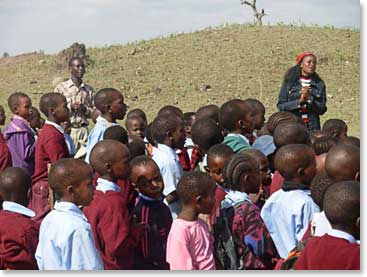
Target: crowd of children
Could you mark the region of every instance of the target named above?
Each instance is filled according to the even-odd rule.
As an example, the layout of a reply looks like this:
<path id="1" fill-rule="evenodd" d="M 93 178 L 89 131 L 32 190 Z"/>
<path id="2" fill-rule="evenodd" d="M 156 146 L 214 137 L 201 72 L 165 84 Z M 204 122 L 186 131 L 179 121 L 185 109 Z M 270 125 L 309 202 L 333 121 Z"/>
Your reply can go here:
<path id="1" fill-rule="evenodd" d="M 340 119 L 328 119 L 320 130 L 310 131 L 298 117 L 287 111 L 274 112 L 266 122 L 264 105 L 257 99 L 232 99 L 219 106 L 211 104 L 186 113 L 176 106 L 164 106 L 149 123 L 142 109 L 127 110 L 123 94 L 114 88 L 103 88 L 93 95 L 93 109 L 85 109 L 85 115 L 95 122 L 86 142 L 77 144 L 70 134 L 77 126 L 70 119 L 70 94 L 67 98 L 59 91 L 43 94 L 38 107 L 45 119 L 25 93 L 17 92 L 8 97 L 9 108 L 13 114 L 7 127 L 0 135 L 0 269 L 79 270 L 117 270 L 121 269 L 158 270 L 213 270 L 234 269 L 238 270 L 317 269 L 360 269 L 360 160 L 359 139 L 348 135 L 347 123 Z M 5 111 L 0 105 L 0 126 L 5 124 Z M 117 123 L 126 117 L 126 129 Z M 73 59 L 70 64 L 79 63 L 80 59 Z"/>

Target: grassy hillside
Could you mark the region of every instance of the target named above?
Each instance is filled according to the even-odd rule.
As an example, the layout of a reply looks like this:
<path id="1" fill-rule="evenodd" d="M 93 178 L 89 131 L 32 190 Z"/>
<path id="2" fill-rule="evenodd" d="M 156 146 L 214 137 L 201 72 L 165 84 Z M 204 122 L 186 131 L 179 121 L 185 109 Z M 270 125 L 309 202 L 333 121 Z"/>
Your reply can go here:
<path id="1" fill-rule="evenodd" d="M 176 104 L 185 111 L 195 111 L 198 107 L 210 103 L 221 104 L 225 101 L 235 97 L 242 98 L 253 97 L 262 101 L 267 109 L 267 117 L 276 110 L 276 104 L 279 90 L 284 72 L 293 65 L 296 57 L 301 52 L 307 50 L 315 51 L 320 57 L 317 71 L 326 83 L 328 98 L 328 111 L 322 118 L 322 122 L 329 118 L 337 117 L 347 121 L 351 135 L 360 136 L 360 31 L 314 27 L 266 26 L 261 28 L 241 25 L 232 25 L 219 28 L 205 30 L 188 34 L 183 34 L 125 45 L 116 45 L 100 48 L 88 48 L 88 53 L 95 64 L 87 68 L 85 81 L 97 90 L 104 87 L 115 87 L 124 92 L 127 104 L 132 108 L 139 107 L 146 111 L 149 120 L 153 119 L 159 108 L 166 104 Z M 5 105 L 8 94 L 16 90 L 20 90 L 30 94 L 34 102 L 38 107 L 38 99 L 42 93 L 52 91 L 58 81 L 69 76 L 67 71 L 57 71 L 55 64 L 55 56 L 34 53 L 0 59 L 0 82 L 1 104 Z"/>

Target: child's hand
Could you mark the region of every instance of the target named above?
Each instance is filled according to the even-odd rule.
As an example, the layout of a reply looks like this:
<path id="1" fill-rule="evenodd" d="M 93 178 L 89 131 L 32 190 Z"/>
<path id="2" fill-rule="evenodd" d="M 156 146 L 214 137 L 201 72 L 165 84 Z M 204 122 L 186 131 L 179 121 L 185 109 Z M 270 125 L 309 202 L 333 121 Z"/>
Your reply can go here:
<path id="1" fill-rule="evenodd" d="M 250 193 L 249 196 L 251 200 L 254 204 L 256 204 L 262 196 L 264 192 L 263 188 L 261 187 L 263 186 L 261 186 L 258 193 Z"/>

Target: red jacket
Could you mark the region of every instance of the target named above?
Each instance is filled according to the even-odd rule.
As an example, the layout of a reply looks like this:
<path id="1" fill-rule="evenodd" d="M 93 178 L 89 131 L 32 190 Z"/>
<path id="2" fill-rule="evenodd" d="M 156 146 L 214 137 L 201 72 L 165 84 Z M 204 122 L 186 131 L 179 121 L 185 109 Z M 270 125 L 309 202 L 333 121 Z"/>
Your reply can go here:
<path id="1" fill-rule="evenodd" d="M 5 168 L 13 166 L 12 165 L 12 160 L 10 152 L 5 140 L 2 133 L 0 131 L 0 172 L 2 172 Z"/>

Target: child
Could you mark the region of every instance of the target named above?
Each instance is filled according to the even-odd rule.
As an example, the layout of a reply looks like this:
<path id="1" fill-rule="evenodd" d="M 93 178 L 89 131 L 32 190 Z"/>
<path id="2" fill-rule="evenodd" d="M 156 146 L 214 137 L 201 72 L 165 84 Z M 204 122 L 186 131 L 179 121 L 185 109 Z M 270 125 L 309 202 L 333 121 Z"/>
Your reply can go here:
<path id="1" fill-rule="evenodd" d="M 113 88 L 103 88 L 96 94 L 94 102 L 96 107 L 101 113 L 103 115 L 97 116 L 96 123 L 90 134 L 89 133 L 86 149 L 86 154 L 85 161 L 89 163 L 89 156 L 92 149 L 96 143 L 103 139 L 103 135 L 106 129 L 111 126 L 118 125 L 115 120 L 122 120 L 126 113 L 127 107 L 124 102 L 124 98 L 121 92 Z"/>
<path id="2" fill-rule="evenodd" d="M 330 150 L 330 148 L 336 145 L 337 144 L 337 140 L 335 137 L 329 136 L 324 136 L 319 138 L 318 138 L 312 143 L 312 147 L 315 152 L 316 155 L 320 155 L 326 153 Z"/>
<path id="3" fill-rule="evenodd" d="M 211 119 L 205 119 L 207 120 L 202 119 L 197 121 L 193 124 L 191 132 L 192 134 L 192 139 L 194 143 L 198 146 L 200 151 L 200 155 L 203 157 L 201 161 L 199 161 L 198 165 L 195 170 L 200 170 L 205 173 L 205 168 L 207 165 L 207 152 L 211 146 L 222 143 L 223 139 L 223 136 L 220 129 L 216 123 Z"/>
<path id="4" fill-rule="evenodd" d="M 203 106 L 198 109 L 195 113 L 195 120 L 208 119 L 210 118 L 211 119 L 215 121 L 218 126 L 219 124 L 219 108 L 217 105 L 211 104 L 209 105 Z"/>
<path id="5" fill-rule="evenodd" d="M 1 131 L 1 128 L 0 131 L 0 172 L 2 172 L 5 168 L 13 166 L 12 165 L 12 161 L 11 154 L 5 140 Z M 0 104 L 0 126 L 3 126 L 5 122 L 6 118 L 5 112 L 3 107 Z M 0 206 L 1 204 L 1 197 L 0 199 Z"/>
<path id="6" fill-rule="evenodd" d="M 277 252 L 269 232 L 260 216 L 260 210 L 250 199 L 249 194 L 258 193 L 260 188 L 260 173 L 259 166 L 255 159 L 244 152 L 232 155 L 226 162 L 223 169 L 224 182 L 229 190 L 221 204 L 221 213 L 225 213 L 231 230 L 236 249 L 237 257 L 240 261 L 241 269 L 273 269 L 275 260 L 278 256 Z"/>
<path id="7" fill-rule="evenodd" d="M 322 137 L 329 137 L 329 136 L 328 132 L 320 130 L 315 130 L 310 132 L 310 136 L 311 144 L 312 144 L 318 139 Z"/>
<path id="8" fill-rule="evenodd" d="M 90 158 L 91 165 L 100 176 L 97 181 L 97 185 L 93 200 L 88 207 L 85 207 L 83 211 L 91 225 L 97 248 L 103 260 L 104 268 L 109 270 L 124 269 L 132 269 L 134 262 L 134 252 L 141 235 L 140 230 L 131 225 L 126 201 L 120 192 L 120 186 L 115 182 L 119 179 L 126 178 L 129 174 L 130 170 L 129 165 L 129 153 L 127 147 L 121 143 L 113 140 L 104 140 L 97 143 L 94 147 L 91 153 Z"/>
<path id="9" fill-rule="evenodd" d="M 30 114 L 28 118 L 28 121 L 33 132 L 36 140 L 38 139 L 40 128 L 41 130 L 45 122 L 43 118 L 42 119 L 40 113 L 37 108 L 33 107 L 31 107 L 30 110 Z"/>
<path id="10" fill-rule="evenodd" d="M 342 144 L 334 146 L 330 149 L 326 158 L 325 164 L 325 168 L 327 175 L 335 181 L 354 180 L 359 181 L 360 177 L 360 150 L 358 147 L 351 145 Z"/>
<path id="11" fill-rule="evenodd" d="M 245 134 L 254 132 L 254 116 L 250 105 L 242 100 L 238 99 L 234 99 L 225 103 L 220 107 L 219 116 L 219 120 L 220 124 L 228 133 L 224 139 L 223 143 L 231 147 L 234 152 L 236 153 L 240 151 L 251 147 L 248 140 L 245 136 Z"/>
<path id="12" fill-rule="evenodd" d="M 70 136 L 71 132 L 71 124 L 70 119 L 64 122 L 61 122 L 60 127 L 61 125 L 64 129 L 64 135 L 65 141 L 67 145 L 69 152 L 69 156 L 72 157 L 76 154 L 76 150 L 72 137 Z"/>
<path id="13" fill-rule="evenodd" d="M 209 231 L 208 227 L 205 222 L 198 218 L 199 213 L 209 214 L 214 206 L 215 196 L 214 198 L 216 188 L 214 180 L 208 174 L 200 172 L 191 172 L 185 174 L 180 180 L 177 187 L 177 192 L 182 202 L 183 206 L 178 218 L 173 220 L 172 226 L 168 237 L 167 246 L 167 255 L 166 260 L 170 265 L 170 270 L 215 270 L 215 263 L 213 255 L 213 238 Z"/>
<path id="14" fill-rule="evenodd" d="M 276 128 L 280 123 L 291 122 L 295 122 L 300 123 L 300 122 L 299 118 L 295 115 L 289 112 L 285 111 L 281 111 L 273 113 L 270 117 L 269 117 L 267 122 L 266 123 L 267 128 L 271 136 L 272 135 L 273 135 Z"/>
<path id="15" fill-rule="evenodd" d="M 156 162 L 160 169 L 163 179 L 165 185 L 163 193 L 165 196 L 166 203 L 170 209 L 173 218 L 176 218 L 181 209 L 181 203 L 176 192 L 176 186 L 182 175 L 183 171 L 177 155 L 175 151 L 176 148 L 182 148 L 185 142 L 185 138 L 184 123 L 181 117 L 177 116 L 166 117 L 158 116 L 153 122 L 152 129 L 154 138 L 158 144 L 156 149 L 154 150 L 152 158 Z"/>
<path id="16" fill-rule="evenodd" d="M 274 167 L 274 160 L 276 149 L 276 145 L 275 147 L 273 136 L 269 135 L 263 135 L 258 137 L 252 146 L 252 148 L 258 150 L 264 154 L 268 160 L 269 164 L 269 168 L 273 174 L 275 170 Z"/>
<path id="17" fill-rule="evenodd" d="M 55 202 L 54 209 L 43 219 L 40 229 L 39 242 L 35 256 L 40 270 L 103 270 L 103 264 L 100 256 L 96 248 L 91 227 L 83 213 L 78 206 L 88 206 L 91 202 L 93 198 L 92 169 L 86 162 L 76 159 L 66 158 L 55 162 L 51 167 L 49 175 L 49 183 L 58 201 Z"/>
<path id="18" fill-rule="evenodd" d="M 146 153 L 146 147 L 144 141 L 138 138 L 137 138 L 133 140 L 128 144 L 129 154 L 130 152 L 130 158 L 132 159 L 138 156 L 145 155 Z"/>
<path id="19" fill-rule="evenodd" d="M 130 143 L 133 139 L 133 137 L 137 137 L 143 139 L 144 139 L 144 136 L 146 124 L 142 117 L 135 116 L 130 116 L 126 121 L 126 129 L 128 133 L 129 141 Z"/>
<path id="20" fill-rule="evenodd" d="M 118 141 L 122 143 L 127 146 L 128 144 L 128 135 L 125 129 L 122 127 L 118 125 L 114 125 L 107 128 L 103 135 L 103 140 L 106 139 L 110 139 Z"/>
<path id="21" fill-rule="evenodd" d="M 360 245 L 356 243 L 360 236 L 360 186 L 359 182 L 353 181 L 344 181 L 334 184 L 329 187 L 326 192 L 323 200 L 325 213 L 327 218 L 331 224 L 332 228 L 329 232 L 321 237 L 314 237 L 308 242 L 301 255 L 298 259 L 295 265 L 295 269 L 304 270 L 360 270 Z"/>
<path id="22" fill-rule="evenodd" d="M 136 252 L 136 261 L 134 269 L 155 270 L 169 269 L 169 265 L 166 261 L 166 247 L 168 235 L 171 227 L 172 221 L 171 213 L 167 205 L 163 203 L 163 195 L 164 183 L 157 164 L 150 157 L 144 156 L 138 156 L 131 161 L 131 178 L 134 186 L 139 192 L 139 199 L 133 211 L 133 216 L 136 216 L 137 222 L 141 222 L 149 227 L 145 230 L 145 234 L 139 243 L 139 247 Z"/>
<path id="23" fill-rule="evenodd" d="M 315 212 L 319 212 L 319 207 L 315 204 L 310 196 L 309 186 L 316 173 L 316 167 L 315 154 L 311 147 L 303 144 L 289 144 L 281 147 L 277 152 L 275 158 L 275 167 L 284 178 L 282 188 L 271 195 L 262 208 L 261 215 L 272 237 L 281 258 L 286 258 L 288 254 L 296 245 L 297 241 L 301 240 Z"/>
<path id="24" fill-rule="evenodd" d="M 69 110 L 67 106 L 66 98 L 62 95 L 58 93 L 47 93 L 41 96 L 40 103 L 39 103 L 41 112 L 47 117 L 47 119 L 38 139 L 36 144 L 35 159 L 35 172 L 32 178 L 32 189 L 31 200 L 29 204 L 29 208 L 36 212 L 37 219 L 42 218 L 50 209 L 48 200 L 49 196 L 48 175 L 48 171 L 49 165 L 54 163 L 62 158 L 69 157 L 69 151 L 66 144 L 64 136 L 64 131 L 60 124 L 65 121 L 69 120 Z"/>
<path id="25" fill-rule="evenodd" d="M 265 108 L 263 104 L 258 100 L 256 99 L 249 98 L 244 100 L 244 102 L 250 105 L 253 111 L 254 115 L 254 131 L 255 132 L 246 134 L 246 136 L 249 140 L 251 146 L 254 142 L 258 136 L 257 135 L 257 131 L 261 130 L 264 125 L 265 121 Z"/>
<path id="26" fill-rule="evenodd" d="M 0 244 L 0 269 L 11 270 L 11 269 L 20 270 L 36 270 L 38 269 L 35 257 L 36 248 L 38 243 L 39 225 L 30 219 L 36 215 L 32 210 L 26 208 L 28 201 L 28 193 L 31 186 L 31 178 L 23 168 L 11 167 L 4 170 L 0 175 L 0 193 L 4 201 L 0 210 L 0 235 L 1 239 Z"/>
<path id="27" fill-rule="evenodd" d="M 331 136 L 335 137 L 336 139 L 340 140 L 346 137 L 347 136 L 348 128 L 347 124 L 342 120 L 340 119 L 329 119 L 325 121 L 322 127 L 322 130 L 326 132 Z"/>
<path id="28" fill-rule="evenodd" d="M 143 118 L 144 124 L 144 130 L 147 126 L 147 119 L 146 115 L 144 111 L 138 108 L 134 109 L 133 109 L 129 111 L 127 115 L 127 119 L 131 118 L 129 117 L 134 117 L 136 116 L 141 118 L 142 120 Z"/>
<path id="29" fill-rule="evenodd" d="M 151 157 L 153 156 L 154 149 L 156 149 L 158 145 L 157 141 L 154 138 L 152 132 L 153 122 L 152 122 L 148 124 L 146 129 L 145 132 L 145 136 L 144 143 L 145 141 L 147 155 Z"/>
<path id="30" fill-rule="evenodd" d="M 186 139 L 184 147 L 188 150 L 187 151 L 191 162 L 191 156 L 194 146 L 194 144 L 191 137 L 191 128 L 195 121 L 195 113 L 193 112 L 187 112 L 183 114 L 184 118 L 185 129 Z"/>
<path id="31" fill-rule="evenodd" d="M 27 121 L 30 114 L 30 109 L 32 105 L 31 99 L 25 94 L 21 92 L 15 92 L 8 97 L 8 104 L 10 109 L 14 115 L 11 119 L 9 125 L 4 132 L 4 136 L 11 153 L 12 161 L 13 166 L 23 168 L 32 176 L 35 169 L 35 140 L 33 132 L 28 121 Z"/>

